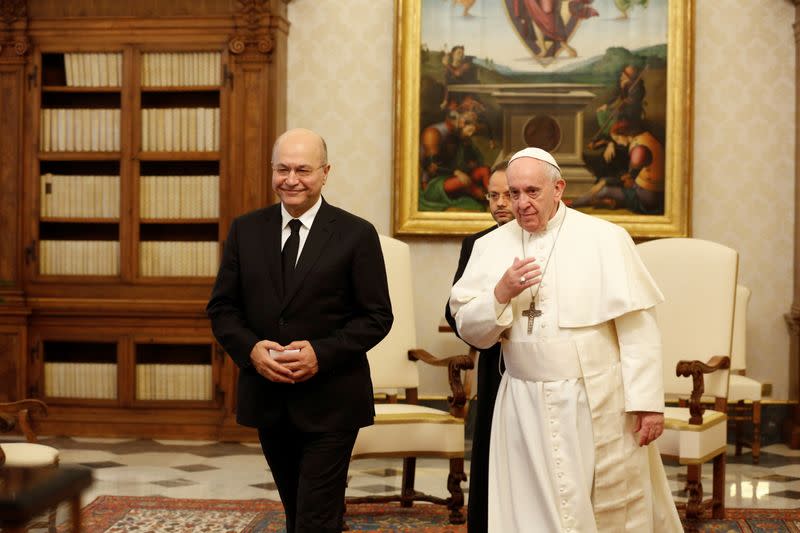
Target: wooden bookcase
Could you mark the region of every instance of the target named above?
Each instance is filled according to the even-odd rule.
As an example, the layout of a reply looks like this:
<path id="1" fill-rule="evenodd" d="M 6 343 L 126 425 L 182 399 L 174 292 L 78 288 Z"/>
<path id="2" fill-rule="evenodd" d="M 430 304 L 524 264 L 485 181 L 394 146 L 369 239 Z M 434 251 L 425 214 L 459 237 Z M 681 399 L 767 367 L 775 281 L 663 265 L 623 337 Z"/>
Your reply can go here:
<path id="1" fill-rule="evenodd" d="M 233 217 L 274 201 L 269 186 L 269 157 L 272 144 L 285 125 L 286 7 L 285 0 L 222 0 L 155 2 L 0 0 L 0 30 L 0 136 L 0 302 L 0 402 L 35 396 L 52 407 L 39 432 L 47 434 L 235 439 L 253 436 L 235 424 L 235 367 L 213 339 L 204 310 L 218 264 L 222 244 Z"/>

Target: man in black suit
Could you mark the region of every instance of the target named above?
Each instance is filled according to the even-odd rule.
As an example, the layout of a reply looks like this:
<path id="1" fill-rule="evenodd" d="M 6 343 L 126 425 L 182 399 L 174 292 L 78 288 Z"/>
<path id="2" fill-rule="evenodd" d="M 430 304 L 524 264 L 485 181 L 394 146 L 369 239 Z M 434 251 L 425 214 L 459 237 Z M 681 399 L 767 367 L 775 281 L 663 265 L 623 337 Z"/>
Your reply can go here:
<path id="1" fill-rule="evenodd" d="M 239 216 L 231 225 L 216 281 L 207 309 L 215 337 L 239 367 L 237 423 L 258 428 L 260 442 L 283 503 L 289 533 L 341 532 L 348 462 L 359 428 L 374 423 L 373 391 L 366 352 L 387 335 L 393 321 L 384 262 L 378 236 L 372 224 L 325 202 L 320 193 L 330 171 L 324 139 L 310 130 L 292 129 L 280 136 L 274 145 L 272 185 L 282 203 Z"/>
<path id="2" fill-rule="evenodd" d="M 477 374 L 478 380 L 475 424 L 473 430 L 470 469 L 467 525 L 470 533 L 486 532 L 488 528 L 488 484 L 489 450 L 492 418 L 495 401 L 501 377 L 500 368 L 500 343 L 479 352 Z M 504 161 L 492 167 L 487 194 L 490 213 L 497 224 L 463 239 L 457 270 L 454 277 L 453 285 L 461 278 L 468 262 L 475 242 L 480 238 L 498 227 L 514 219 L 506 174 L 509 161 Z M 459 335 L 448 303 L 445 308 L 445 316 L 453 331 Z"/>

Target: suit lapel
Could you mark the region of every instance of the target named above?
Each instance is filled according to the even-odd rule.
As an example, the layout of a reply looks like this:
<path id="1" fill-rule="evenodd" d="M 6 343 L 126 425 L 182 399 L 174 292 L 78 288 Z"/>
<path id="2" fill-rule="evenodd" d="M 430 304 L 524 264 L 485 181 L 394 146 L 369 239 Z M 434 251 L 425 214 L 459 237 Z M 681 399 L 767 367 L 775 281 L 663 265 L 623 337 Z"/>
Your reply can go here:
<path id="1" fill-rule="evenodd" d="M 327 203 L 323 200 L 301 251 L 294 274 L 292 284 L 283 299 L 282 309 L 287 306 L 300 288 L 309 272 L 319 259 L 322 252 L 327 245 L 332 235 L 331 225 L 335 219 L 335 215 Z"/>
<path id="2" fill-rule="evenodd" d="M 279 301 L 283 298 L 281 250 L 281 215 L 280 206 L 276 209 L 269 209 L 265 214 L 266 230 L 262 240 L 264 248 L 265 262 L 267 266 L 269 279 L 268 283 L 275 292 L 275 299 Z"/>

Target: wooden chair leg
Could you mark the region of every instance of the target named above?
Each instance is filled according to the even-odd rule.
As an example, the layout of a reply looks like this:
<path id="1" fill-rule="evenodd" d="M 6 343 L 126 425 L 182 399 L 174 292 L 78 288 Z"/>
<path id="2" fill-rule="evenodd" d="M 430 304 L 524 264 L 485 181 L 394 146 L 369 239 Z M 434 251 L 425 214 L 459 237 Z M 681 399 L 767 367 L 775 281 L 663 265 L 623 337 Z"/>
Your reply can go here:
<path id="1" fill-rule="evenodd" d="M 739 400 L 732 408 L 734 415 L 735 437 L 735 456 L 740 456 L 742 452 L 743 442 L 743 412 L 745 408 L 743 400 Z"/>
<path id="2" fill-rule="evenodd" d="M 411 507 L 413 504 L 415 489 L 414 490 L 415 480 L 415 475 L 416 457 L 407 457 L 403 459 L 403 469 L 401 489 L 401 507 Z"/>
<path id="3" fill-rule="evenodd" d="M 701 465 L 687 465 L 687 477 L 686 488 L 688 499 L 686 505 L 686 517 L 690 519 L 698 518 L 702 516 L 703 508 L 702 502 L 703 490 L 701 479 Z"/>
<path id="4" fill-rule="evenodd" d="M 758 465 L 760 458 L 761 436 L 761 401 L 754 401 L 752 404 L 752 421 L 753 425 L 752 450 L 753 463 Z"/>
<path id="5" fill-rule="evenodd" d="M 726 453 L 722 453 L 713 460 L 713 477 L 712 500 L 712 518 L 717 519 L 723 519 L 725 514 L 725 481 L 726 457 Z M 702 489 L 701 496 L 702 498 Z"/>
<path id="6" fill-rule="evenodd" d="M 451 495 L 447 506 L 450 511 L 449 520 L 451 524 L 462 524 L 466 521 L 463 513 L 464 499 L 463 490 L 460 483 L 467 480 L 464 470 L 464 458 L 450 458 L 450 469 L 447 482 L 447 488 Z"/>

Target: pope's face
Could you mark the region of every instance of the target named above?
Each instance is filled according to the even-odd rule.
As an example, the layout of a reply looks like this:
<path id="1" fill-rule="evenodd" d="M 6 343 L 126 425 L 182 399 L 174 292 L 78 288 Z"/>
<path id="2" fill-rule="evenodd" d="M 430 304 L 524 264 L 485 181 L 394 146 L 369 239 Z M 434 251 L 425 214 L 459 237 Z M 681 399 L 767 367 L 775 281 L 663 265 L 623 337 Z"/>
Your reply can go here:
<path id="1" fill-rule="evenodd" d="M 322 151 L 319 138 L 310 132 L 302 131 L 293 131 L 284 137 L 278 146 L 273 164 L 272 184 L 274 189 L 287 211 L 294 217 L 299 217 L 315 204 L 321 196 L 321 192 L 331 166 L 322 162 Z"/>
<path id="2" fill-rule="evenodd" d="M 507 170 L 508 183 L 512 201 L 512 209 L 520 226 L 531 233 L 546 230 L 547 222 L 555 215 L 566 184 L 562 178 L 554 181 L 547 174 L 548 163 L 529 157 L 523 157 L 511 162 Z"/>

